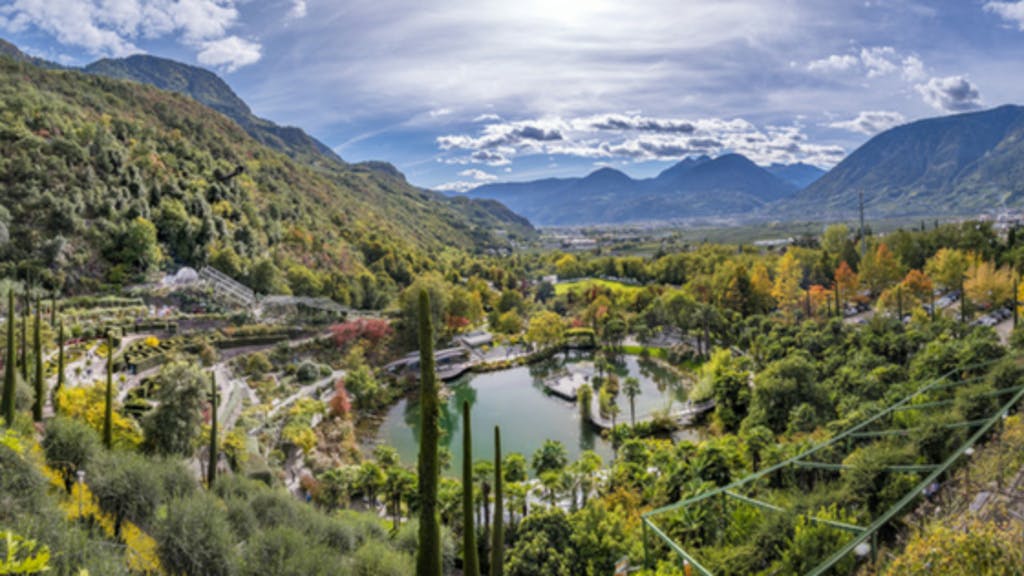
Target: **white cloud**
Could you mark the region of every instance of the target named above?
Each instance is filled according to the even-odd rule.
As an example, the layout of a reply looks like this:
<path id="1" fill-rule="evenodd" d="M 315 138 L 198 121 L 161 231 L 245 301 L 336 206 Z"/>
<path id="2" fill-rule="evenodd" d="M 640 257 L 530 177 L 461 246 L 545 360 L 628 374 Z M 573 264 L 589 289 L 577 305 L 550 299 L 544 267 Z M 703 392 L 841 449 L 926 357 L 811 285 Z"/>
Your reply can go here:
<path id="1" fill-rule="evenodd" d="M 912 54 L 903 56 L 894 48 L 890 46 L 875 46 L 862 48 L 855 54 L 834 54 L 822 59 L 810 61 L 806 66 L 808 71 L 819 73 L 828 73 L 843 72 L 855 70 L 864 74 L 869 78 L 877 78 L 889 75 L 899 71 L 904 80 L 915 82 L 921 81 L 926 77 L 923 61 L 916 55 Z"/>
<path id="2" fill-rule="evenodd" d="M 433 187 L 435 190 L 460 193 L 465 193 L 481 185 L 481 182 L 475 181 L 453 181 L 451 182 L 447 182 Z"/>
<path id="3" fill-rule="evenodd" d="M 433 109 L 428 112 L 428 116 L 432 119 L 451 115 L 453 112 L 453 110 L 449 108 L 439 108 L 437 109 Z"/>
<path id="4" fill-rule="evenodd" d="M 22 32 L 32 28 L 51 34 L 62 44 L 80 47 L 95 55 L 121 57 L 143 51 L 136 45 L 139 40 L 175 37 L 184 44 L 197 50 L 199 62 L 218 66 L 230 71 L 259 60 L 260 44 L 228 35 L 229 31 L 238 24 L 239 12 L 236 5 L 244 0 L 14 0 L 7 5 L 0 7 L 0 26 L 11 32 Z"/>
<path id="5" fill-rule="evenodd" d="M 924 79 L 926 76 L 924 65 L 921 59 L 914 55 L 911 55 L 904 58 L 902 62 L 902 78 L 907 81 L 912 82 L 918 82 Z"/>
<path id="6" fill-rule="evenodd" d="M 691 120 L 679 118 L 616 114 L 605 114 L 564 118 L 554 117 L 488 124 L 477 134 L 452 134 L 439 137 L 436 143 L 444 153 L 471 152 L 469 156 L 461 155 L 447 158 L 442 161 L 456 164 L 479 163 L 506 163 L 518 156 L 563 155 L 601 160 L 629 160 L 633 161 L 674 160 L 687 156 L 700 154 L 717 155 L 727 152 L 737 152 L 760 164 L 804 162 L 820 165 L 832 165 L 845 155 L 842 147 L 809 143 L 806 134 L 797 126 L 757 126 L 741 118 L 730 119 L 706 118 Z"/>
<path id="7" fill-rule="evenodd" d="M 828 125 L 831 127 L 869 135 L 873 135 L 904 123 L 906 119 L 901 113 L 893 111 L 862 111 L 854 118 L 849 120 L 833 122 Z"/>
<path id="8" fill-rule="evenodd" d="M 221 39 L 202 43 L 197 59 L 200 63 L 222 69 L 231 73 L 239 68 L 255 63 L 261 59 L 261 45 L 235 36 L 229 36 Z"/>
<path id="9" fill-rule="evenodd" d="M 983 7 L 985 11 L 993 13 L 999 16 L 1004 20 L 1015 25 L 1022 31 L 1024 31 L 1024 1 L 1009 2 L 1003 1 L 994 1 L 992 2 L 987 2 Z"/>
<path id="10" fill-rule="evenodd" d="M 813 72 L 821 72 L 844 71 L 858 66 L 860 61 L 856 56 L 847 54 L 848 55 L 831 55 L 822 59 L 812 61 L 807 65 L 807 69 Z"/>
<path id="11" fill-rule="evenodd" d="M 481 114 L 474 118 L 472 122 L 476 123 L 496 121 L 500 121 L 503 119 L 499 115 L 491 113 L 484 113 L 486 114 Z"/>
<path id="12" fill-rule="evenodd" d="M 119 32 L 104 26 L 99 14 L 99 7 L 92 2 L 78 2 L 71 0 L 15 0 L 12 4 L 0 7 L 0 21 L 7 32 L 20 33 L 33 27 L 55 36 L 59 43 L 84 47 L 89 53 L 121 57 L 141 51 L 129 39 L 123 38 Z"/>
<path id="13" fill-rule="evenodd" d="M 478 169 L 467 169 L 458 173 L 459 176 L 466 177 L 478 182 L 489 182 L 497 180 L 497 176 Z"/>
<path id="14" fill-rule="evenodd" d="M 797 4 L 782 11 L 760 0 L 702 2 L 695 0 L 652 0 L 636 4 L 607 0 L 517 0 L 450 0 L 440 4 L 407 0 L 376 0 L 346 3 L 336 18 L 306 18 L 301 38 L 290 38 L 289 51 L 278 59 L 277 68 L 261 88 L 254 109 L 279 110 L 304 126 L 324 127 L 383 114 L 398 118 L 417 113 L 424 102 L 460 110 L 476 110 L 508 116 L 506 111 L 541 116 L 548 114 L 583 114 L 608 109 L 623 111 L 637 109 L 665 111 L 669 106 L 683 105 L 679 87 L 702 92 L 718 91 L 772 57 L 774 48 L 822 26 L 814 16 L 819 12 L 834 15 L 838 10 Z M 309 53 L 344 54 L 343 58 L 308 61 Z M 312 97 L 301 103 L 290 97 L 298 84 Z M 335 105 L 340 91 L 349 105 L 342 109 Z"/>
<path id="15" fill-rule="evenodd" d="M 898 65 L 895 61 L 897 56 L 894 48 L 890 46 L 881 46 L 883 47 L 862 48 L 860 54 L 860 60 L 867 72 L 867 77 L 872 78 L 887 75 L 898 70 Z"/>
<path id="16" fill-rule="evenodd" d="M 307 4 L 305 0 L 292 0 L 292 5 L 288 15 L 288 19 L 303 19 L 307 14 Z"/>
<path id="17" fill-rule="evenodd" d="M 937 110 L 948 112 L 956 112 L 972 110 L 981 107 L 982 99 L 979 89 L 964 76 L 949 76 L 947 77 L 933 77 L 926 82 L 915 86 L 925 102 Z"/>

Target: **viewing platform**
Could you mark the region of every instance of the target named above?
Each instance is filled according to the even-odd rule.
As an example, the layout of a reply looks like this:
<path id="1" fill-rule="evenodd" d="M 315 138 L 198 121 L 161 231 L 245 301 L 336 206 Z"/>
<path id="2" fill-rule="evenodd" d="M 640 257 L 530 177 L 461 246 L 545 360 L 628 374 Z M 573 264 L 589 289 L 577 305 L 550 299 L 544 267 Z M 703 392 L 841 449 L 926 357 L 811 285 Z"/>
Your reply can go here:
<path id="1" fill-rule="evenodd" d="M 547 391 L 552 394 L 571 402 L 576 402 L 578 397 L 578 389 L 583 385 L 588 383 L 587 377 L 581 373 L 573 373 L 569 375 L 562 375 L 558 377 L 545 380 L 543 384 Z"/>

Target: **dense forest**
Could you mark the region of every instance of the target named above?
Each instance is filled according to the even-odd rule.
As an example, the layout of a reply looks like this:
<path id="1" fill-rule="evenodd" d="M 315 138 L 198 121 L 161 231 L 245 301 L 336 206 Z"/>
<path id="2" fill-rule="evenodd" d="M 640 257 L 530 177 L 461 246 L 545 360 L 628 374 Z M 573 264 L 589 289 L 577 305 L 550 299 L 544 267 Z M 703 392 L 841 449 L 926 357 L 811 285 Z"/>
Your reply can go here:
<path id="1" fill-rule="evenodd" d="M 74 71 L 52 71 L 0 57 L 2 113 L 0 117 L 0 154 L 2 253 L 7 273 L 71 292 L 85 292 L 135 281 L 162 267 L 213 265 L 262 293 L 324 295 L 359 308 L 378 308 L 414 275 L 433 266 L 427 255 L 448 249 L 477 253 L 506 247 L 510 240 L 530 238 L 531 225 L 497 203 L 450 199 L 411 186 L 386 166 L 305 165 L 256 142 L 233 121 L 185 97 L 131 82 L 106 79 Z"/>

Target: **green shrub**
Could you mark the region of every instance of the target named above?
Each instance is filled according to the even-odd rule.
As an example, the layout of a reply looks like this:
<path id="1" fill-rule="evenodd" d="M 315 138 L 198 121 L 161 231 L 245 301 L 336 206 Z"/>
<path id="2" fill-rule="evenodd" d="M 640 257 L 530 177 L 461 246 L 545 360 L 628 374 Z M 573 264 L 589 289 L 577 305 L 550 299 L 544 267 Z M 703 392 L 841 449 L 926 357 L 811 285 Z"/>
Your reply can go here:
<path id="1" fill-rule="evenodd" d="M 157 552 L 163 567 L 168 573 L 189 576 L 228 576 L 232 574 L 236 559 L 235 544 L 231 529 L 220 502 L 213 496 L 201 492 L 184 499 L 175 499 L 168 503 L 166 516 L 157 524 L 154 536 L 157 542 Z"/>

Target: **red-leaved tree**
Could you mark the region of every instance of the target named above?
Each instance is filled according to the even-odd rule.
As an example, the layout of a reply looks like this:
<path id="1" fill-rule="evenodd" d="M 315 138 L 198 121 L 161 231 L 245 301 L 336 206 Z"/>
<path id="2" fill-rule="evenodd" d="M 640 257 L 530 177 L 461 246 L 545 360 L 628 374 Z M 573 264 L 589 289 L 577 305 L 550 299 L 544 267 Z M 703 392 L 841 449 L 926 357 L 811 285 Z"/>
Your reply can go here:
<path id="1" fill-rule="evenodd" d="M 393 330 L 387 320 L 372 318 L 358 318 L 333 326 L 331 330 L 335 343 L 341 350 L 346 350 L 353 345 L 358 343 L 362 345 L 368 354 L 379 352 L 393 334 Z"/>
<path id="2" fill-rule="evenodd" d="M 345 385 L 344 379 L 339 379 L 335 385 L 335 394 L 330 401 L 330 410 L 332 415 L 341 417 L 348 418 L 351 411 L 351 401 Z"/>

